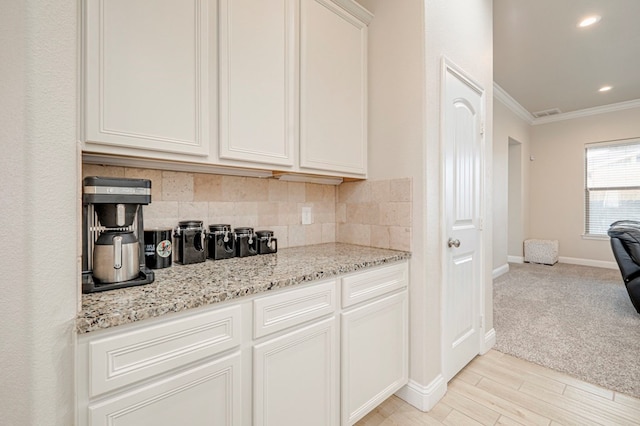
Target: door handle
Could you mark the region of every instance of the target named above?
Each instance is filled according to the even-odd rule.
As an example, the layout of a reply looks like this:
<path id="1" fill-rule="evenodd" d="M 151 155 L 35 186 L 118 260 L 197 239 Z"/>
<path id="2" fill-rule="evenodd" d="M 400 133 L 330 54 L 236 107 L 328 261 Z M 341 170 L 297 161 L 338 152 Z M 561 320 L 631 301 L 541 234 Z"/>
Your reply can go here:
<path id="1" fill-rule="evenodd" d="M 455 239 L 449 238 L 448 243 L 448 247 L 453 247 L 458 248 L 460 245 L 460 241 L 457 239 Z"/>

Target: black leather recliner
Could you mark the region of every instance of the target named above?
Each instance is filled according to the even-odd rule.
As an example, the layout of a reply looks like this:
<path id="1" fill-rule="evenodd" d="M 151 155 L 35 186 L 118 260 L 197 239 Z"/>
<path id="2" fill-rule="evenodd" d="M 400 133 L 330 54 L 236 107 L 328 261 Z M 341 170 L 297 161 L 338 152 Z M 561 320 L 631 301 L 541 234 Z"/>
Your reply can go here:
<path id="1" fill-rule="evenodd" d="M 615 222 L 611 225 L 608 231 L 610 238 L 611 245 L 614 256 L 618 265 L 624 282 L 632 303 L 637 312 L 640 313 L 640 222 L 634 221 L 626 220 Z"/>

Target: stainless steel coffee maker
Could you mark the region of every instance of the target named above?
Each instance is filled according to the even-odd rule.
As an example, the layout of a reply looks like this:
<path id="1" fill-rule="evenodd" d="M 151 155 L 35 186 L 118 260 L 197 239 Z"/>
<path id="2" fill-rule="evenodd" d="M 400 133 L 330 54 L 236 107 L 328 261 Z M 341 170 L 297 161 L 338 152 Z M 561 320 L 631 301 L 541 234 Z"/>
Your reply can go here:
<path id="1" fill-rule="evenodd" d="M 142 179 L 95 177 L 85 177 L 83 184 L 83 260 L 82 287 L 83 294 L 151 283 L 154 279 L 154 273 L 145 266 L 143 221 L 142 206 L 151 203 L 151 180 Z"/>

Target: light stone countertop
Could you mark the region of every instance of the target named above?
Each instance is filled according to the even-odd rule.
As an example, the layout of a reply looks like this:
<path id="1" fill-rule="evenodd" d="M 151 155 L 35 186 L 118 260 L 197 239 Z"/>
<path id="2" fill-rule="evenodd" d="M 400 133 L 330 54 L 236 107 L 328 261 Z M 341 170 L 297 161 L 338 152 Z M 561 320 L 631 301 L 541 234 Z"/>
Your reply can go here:
<path id="1" fill-rule="evenodd" d="M 411 254 L 407 252 L 336 243 L 323 244 L 282 249 L 272 254 L 213 261 L 189 265 L 174 264 L 169 268 L 155 270 L 155 280 L 152 284 L 82 295 L 82 309 L 75 320 L 77 333 L 85 333 L 176 312 L 311 281 L 335 276 L 410 258 Z"/>

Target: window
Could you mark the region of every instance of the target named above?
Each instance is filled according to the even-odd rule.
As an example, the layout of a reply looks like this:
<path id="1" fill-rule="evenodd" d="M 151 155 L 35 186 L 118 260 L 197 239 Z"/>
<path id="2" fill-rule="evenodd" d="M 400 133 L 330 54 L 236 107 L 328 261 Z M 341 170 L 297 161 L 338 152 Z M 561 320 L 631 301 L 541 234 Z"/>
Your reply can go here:
<path id="1" fill-rule="evenodd" d="M 640 139 L 588 144 L 585 151 L 585 235 L 607 235 L 607 231 L 611 223 L 623 219 L 640 220 Z"/>

